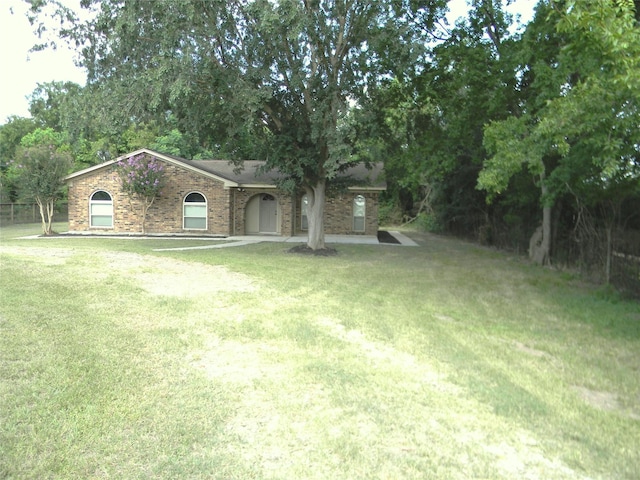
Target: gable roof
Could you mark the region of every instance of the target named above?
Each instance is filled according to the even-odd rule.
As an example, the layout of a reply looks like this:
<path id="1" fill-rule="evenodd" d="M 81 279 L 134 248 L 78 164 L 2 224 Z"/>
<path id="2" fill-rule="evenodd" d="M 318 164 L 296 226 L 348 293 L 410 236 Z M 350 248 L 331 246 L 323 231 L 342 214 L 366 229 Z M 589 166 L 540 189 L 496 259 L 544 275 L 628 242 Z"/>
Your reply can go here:
<path id="1" fill-rule="evenodd" d="M 107 167 L 132 156 L 143 154 L 147 154 L 162 160 L 166 162 L 194 172 L 214 179 L 223 182 L 225 187 L 238 187 L 238 183 L 223 177 L 211 171 L 207 171 L 197 167 L 196 165 L 190 164 L 189 160 L 184 159 L 156 152 L 149 149 L 144 148 L 121 156 L 113 160 L 110 160 L 102 163 L 73 173 L 65 177 L 65 182 L 73 179 L 93 172 Z"/>
<path id="2" fill-rule="evenodd" d="M 265 163 L 261 161 L 249 160 L 244 161 L 241 165 L 236 165 L 232 162 L 225 160 L 187 160 L 185 161 L 205 171 L 213 173 L 236 183 L 241 187 L 256 186 L 274 186 L 280 176 L 277 171 L 264 172 L 259 174 L 258 169 Z"/>
<path id="3" fill-rule="evenodd" d="M 142 154 L 147 154 L 169 163 L 207 177 L 223 182 L 225 188 L 234 187 L 245 187 L 274 188 L 280 175 L 277 171 L 259 172 L 258 168 L 264 165 L 265 161 L 245 160 L 240 167 L 227 160 L 190 160 L 166 154 L 156 152 L 149 149 L 143 148 L 117 158 L 73 173 L 65 177 L 65 182 L 109 166 L 129 157 Z M 350 168 L 342 175 L 366 182 L 366 186 L 352 187 L 356 189 L 381 191 L 386 189 L 386 184 L 383 179 L 382 171 L 383 167 L 382 163 L 377 163 L 369 170 L 363 163 Z"/>

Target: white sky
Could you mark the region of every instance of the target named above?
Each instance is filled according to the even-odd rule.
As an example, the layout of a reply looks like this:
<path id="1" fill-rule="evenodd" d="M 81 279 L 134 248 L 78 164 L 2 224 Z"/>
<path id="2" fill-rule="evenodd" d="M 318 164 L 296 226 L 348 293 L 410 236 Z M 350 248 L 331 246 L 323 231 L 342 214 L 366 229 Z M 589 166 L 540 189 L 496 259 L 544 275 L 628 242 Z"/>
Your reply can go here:
<path id="1" fill-rule="evenodd" d="M 29 49 L 39 41 L 26 17 L 27 5 L 23 0 L 0 0 L 0 124 L 4 124 L 8 116 L 15 115 L 25 117 L 29 116 L 27 96 L 31 94 L 38 84 L 56 81 L 71 81 L 84 86 L 86 79 L 86 75 L 83 69 L 76 67 L 73 60 L 75 53 L 62 44 L 55 51 L 50 49 L 40 52 L 30 53 Z M 509 7 L 509 11 L 521 13 L 523 24 L 531 18 L 533 8 L 537 2 L 533 0 L 517 0 Z M 450 21 L 466 14 L 466 0 L 450 0 Z M 66 4 L 79 11 L 79 0 L 65 0 Z"/>
<path id="2" fill-rule="evenodd" d="M 57 50 L 46 50 L 41 52 L 29 53 L 30 48 L 37 43 L 38 39 L 27 19 L 26 14 L 29 6 L 22 0 L 0 0 L 0 124 L 4 124 L 8 116 L 13 115 L 29 117 L 27 96 L 37 87 L 37 83 L 44 83 L 54 81 L 72 81 L 81 85 L 85 85 L 86 79 L 85 71 L 75 66 L 73 59 L 75 54 L 64 45 L 60 45 Z M 79 0 L 71 0 L 64 3 L 71 5 L 79 5 Z"/>

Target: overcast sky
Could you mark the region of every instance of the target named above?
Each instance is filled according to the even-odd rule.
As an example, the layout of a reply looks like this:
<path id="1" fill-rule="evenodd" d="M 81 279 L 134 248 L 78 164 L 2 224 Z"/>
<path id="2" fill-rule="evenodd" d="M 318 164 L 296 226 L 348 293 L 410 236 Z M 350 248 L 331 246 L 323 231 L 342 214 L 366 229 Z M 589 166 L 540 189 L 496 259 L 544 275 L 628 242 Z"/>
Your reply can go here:
<path id="1" fill-rule="evenodd" d="M 86 79 L 86 75 L 83 69 L 76 67 L 74 63 L 75 52 L 69 50 L 62 44 L 56 51 L 48 50 L 41 52 L 30 53 L 29 49 L 39 41 L 26 17 L 27 6 L 23 0 L 0 0 L 0 124 L 4 124 L 10 115 L 29 117 L 27 98 L 39 84 L 55 81 L 71 81 L 84 86 Z M 521 13 L 525 24 L 531 17 L 535 0 L 517 0 L 510 10 Z M 451 18 L 454 19 L 466 13 L 466 0 L 450 0 Z M 66 4 L 79 11 L 79 0 L 65 0 Z"/>
<path id="2" fill-rule="evenodd" d="M 54 81 L 72 81 L 81 85 L 85 84 L 86 76 L 83 70 L 76 67 L 73 60 L 75 54 L 62 45 L 56 51 L 48 50 L 42 52 L 30 53 L 29 49 L 39 41 L 26 17 L 27 6 L 23 0 L 0 0 L 0 124 L 5 123 L 8 116 L 13 115 L 29 117 L 27 95 L 32 93 L 39 83 L 44 83 Z M 71 5 L 80 3 L 76 0 L 66 2 Z"/>

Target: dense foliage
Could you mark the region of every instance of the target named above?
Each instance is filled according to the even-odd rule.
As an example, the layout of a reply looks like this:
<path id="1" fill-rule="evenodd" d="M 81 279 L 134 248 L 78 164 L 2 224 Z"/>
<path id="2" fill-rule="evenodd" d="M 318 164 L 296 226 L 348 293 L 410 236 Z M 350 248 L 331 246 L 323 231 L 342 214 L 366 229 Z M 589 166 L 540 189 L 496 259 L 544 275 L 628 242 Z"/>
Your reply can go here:
<path id="1" fill-rule="evenodd" d="M 48 235 L 52 234 L 52 223 L 56 201 L 63 196 L 64 178 L 70 171 L 72 164 L 72 157 L 65 145 L 63 135 L 57 133 L 50 129 L 37 129 L 22 138 L 20 147 L 16 151 L 15 159 L 7 167 L 6 177 L 10 179 L 17 192 L 18 198 L 35 201 L 38 205 L 41 218 L 43 234 Z"/>
<path id="2" fill-rule="evenodd" d="M 121 160 L 116 163 L 116 170 L 121 181 L 122 190 L 129 196 L 142 198 L 152 200 L 159 195 L 163 186 L 164 174 L 163 164 L 153 157 L 150 157 L 144 154 L 139 154 Z"/>
<path id="3" fill-rule="evenodd" d="M 236 160 L 260 158 L 289 175 L 287 185 L 322 199 L 325 188 L 340 170 L 355 162 L 384 161 L 388 185 L 382 220 L 397 223 L 413 220 L 428 229 L 472 238 L 486 244 L 528 252 L 540 264 L 576 264 L 603 281 L 615 281 L 623 267 L 638 289 L 640 266 L 632 260 L 616 270 L 615 262 L 640 256 L 640 242 L 635 236 L 640 227 L 640 53 L 639 0 L 538 0 L 533 20 L 522 26 L 507 11 L 508 0 L 469 0 L 469 14 L 449 26 L 444 19 L 447 2 L 395 0 L 380 2 L 349 1 L 249 0 L 229 2 L 85 0 L 83 6 L 97 8 L 90 20 L 81 22 L 72 11 L 56 8 L 62 27 L 55 34 L 77 44 L 89 74 L 87 86 L 52 82 L 40 85 L 32 97 L 31 119 L 10 118 L 0 129 L 4 197 L 16 195 L 5 170 L 24 134 L 46 126 L 64 134 L 79 169 L 142 147 L 189 158 L 220 156 Z M 31 20 L 43 32 L 42 5 L 56 1 L 32 3 Z"/>

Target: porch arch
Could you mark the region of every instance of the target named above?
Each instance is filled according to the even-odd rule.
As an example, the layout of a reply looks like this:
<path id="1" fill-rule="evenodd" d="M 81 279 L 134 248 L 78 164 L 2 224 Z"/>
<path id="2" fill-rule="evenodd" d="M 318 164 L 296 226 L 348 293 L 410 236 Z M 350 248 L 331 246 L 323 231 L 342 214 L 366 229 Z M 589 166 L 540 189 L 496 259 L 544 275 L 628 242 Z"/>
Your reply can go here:
<path id="1" fill-rule="evenodd" d="M 278 234 L 280 225 L 280 208 L 278 198 L 270 193 L 258 193 L 250 198 L 245 207 L 245 234 Z"/>

